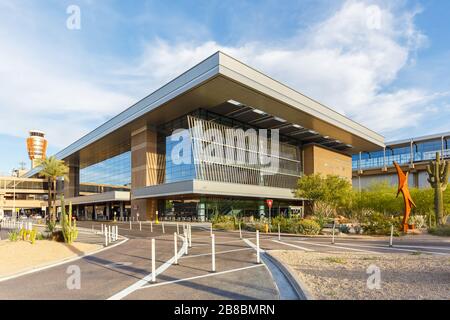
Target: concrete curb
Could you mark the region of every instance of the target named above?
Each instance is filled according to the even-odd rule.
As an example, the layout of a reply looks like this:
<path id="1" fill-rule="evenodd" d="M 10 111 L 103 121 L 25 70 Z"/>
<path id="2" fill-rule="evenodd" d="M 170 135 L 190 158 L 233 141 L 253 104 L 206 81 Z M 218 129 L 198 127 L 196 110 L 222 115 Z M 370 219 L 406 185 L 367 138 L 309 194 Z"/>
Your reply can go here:
<path id="1" fill-rule="evenodd" d="M 315 300 L 306 285 L 296 274 L 294 270 L 287 265 L 282 263 L 269 252 L 265 251 L 267 252 L 264 253 L 269 260 L 280 269 L 285 276 L 289 281 L 296 292 L 301 299 L 302 300 Z"/>

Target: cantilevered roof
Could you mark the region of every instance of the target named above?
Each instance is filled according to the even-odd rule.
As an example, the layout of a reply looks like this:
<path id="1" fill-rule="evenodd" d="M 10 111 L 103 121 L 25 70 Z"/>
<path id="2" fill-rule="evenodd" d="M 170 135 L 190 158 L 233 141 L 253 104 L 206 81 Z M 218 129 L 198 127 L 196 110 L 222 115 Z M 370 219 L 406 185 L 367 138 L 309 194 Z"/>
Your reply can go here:
<path id="1" fill-rule="evenodd" d="M 199 108 L 211 109 L 229 101 L 236 101 L 243 105 L 271 116 L 276 122 L 279 118 L 296 126 L 298 135 L 303 130 L 321 137 L 329 137 L 320 141 L 324 143 L 339 144 L 346 148 L 351 148 L 351 153 L 376 150 L 384 146 L 384 138 L 379 134 L 340 114 L 333 110 L 221 52 L 217 52 L 165 85 L 62 150 L 55 155 L 59 159 L 65 159 L 70 161 L 71 158 L 84 159 L 103 152 L 105 156 L 111 156 L 111 150 L 122 150 L 128 146 L 131 132 L 145 126 L 156 126 Z M 36 168 L 27 173 L 27 177 L 35 175 L 40 170 Z"/>
<path id="2" fill-rule="evenodd" d="M 405 146 L 410 144 L 411 142 L 415 142 L 415 143 L 419 142 L 434 141 L 432 140 L 446 139 L 450 138 L 450 132 L 442 132 L 444 133 L 439 133 L 435 134 L 416 137 L 414 137 L 406 139 L 397 140 L 388 142 L 386 142 L 386 146 L 393 147 Z"/>

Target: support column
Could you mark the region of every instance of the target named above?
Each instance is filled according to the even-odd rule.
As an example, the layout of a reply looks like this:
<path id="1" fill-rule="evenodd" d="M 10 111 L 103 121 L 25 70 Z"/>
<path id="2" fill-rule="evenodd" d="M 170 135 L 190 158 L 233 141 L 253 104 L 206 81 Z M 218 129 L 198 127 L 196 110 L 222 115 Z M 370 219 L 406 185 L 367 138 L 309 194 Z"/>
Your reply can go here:
<path id="1" fill-rule="evenodd" d="M 110 214 L 110 204 L 108 203 L 106 203 L 106 215 L 108 220 L 112 220 Z"/>
<path id="2" fill-rule="evenodd" d="M 133 189 L 141 188 L 147 186 L 155 185 L 161 183 L 161 176 L 158 169 L 159 169 L 157 148 L 157 132 L 145 126 L 132 132 L 131 137 L 131 155 L 132 177 L 131 182 L 133 195 Z M 136 219 L 139 212 L 139 220 L 155 220 L 158 204 L 157 199 L 133 199 L 132 195 L 131 204 L 131 216 Z"/>
<path id="3" fill-rule="evenodd" d="M 79 196 L 79 161 L 77 160 L 72 160 L 68 162 L 69 171 L 68 175 L 69 181 L 64 181 L 64 188 L 63 190 L 65 199 L 66 198 L 71 198 Z"/>
<path id="4" fill-rule="evenodd" d="M 122 202 L 120 202 L 120 207 L 119 212 L 120 210 L 120 217 L 122 221 L 124 217 L 124 203 Z"/>

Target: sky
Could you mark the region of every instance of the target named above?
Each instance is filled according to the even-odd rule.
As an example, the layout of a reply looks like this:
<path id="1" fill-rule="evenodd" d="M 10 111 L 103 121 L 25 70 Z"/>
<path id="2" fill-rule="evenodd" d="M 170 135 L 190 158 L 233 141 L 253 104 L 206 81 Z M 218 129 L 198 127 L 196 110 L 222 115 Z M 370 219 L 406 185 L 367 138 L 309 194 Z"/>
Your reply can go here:
<path id="1" fill-rule="evenodd" d="M 45 130 L 49 142 L 48 155 L 54 154 L 183 72 L 217 51 L 221 50 L 379 133 L 388 141 L 441 132 L 450 131 L 450 1 L 432 0 L 365 1 L 361 0 L 234 1 L 196 0 L 189 1 L 39 0 L 0 0 L 0 173 L 9 173 L 23 161 L 29 166 L 25 140 L 30 129 Z M 79 20 L 74 19 L 73 5 L 80 9 Z M 79 28 L 73 28 L 74 22 L 80 21 Z"/>

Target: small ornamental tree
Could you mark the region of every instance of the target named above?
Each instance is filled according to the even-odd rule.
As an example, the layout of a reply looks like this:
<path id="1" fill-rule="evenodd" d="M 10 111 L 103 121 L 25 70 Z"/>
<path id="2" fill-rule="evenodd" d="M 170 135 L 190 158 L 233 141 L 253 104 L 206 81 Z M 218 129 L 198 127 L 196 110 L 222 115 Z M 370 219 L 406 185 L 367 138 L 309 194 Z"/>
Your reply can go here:
<path id="1" fill-rule="evenodd" d="M 325 219 L 337 214 L 338 209 L 349 207 L 352 197 L 352 185 L 347 179 L 334 175 L 321 176 L 321 174 L 314 174 L 312 175 L 305 175 L 298 180 L 297 188 L 295 192 L 296 197 L 308 200 L 313 213 L 317 217 L 322 224 L 325 220 Z"/>

